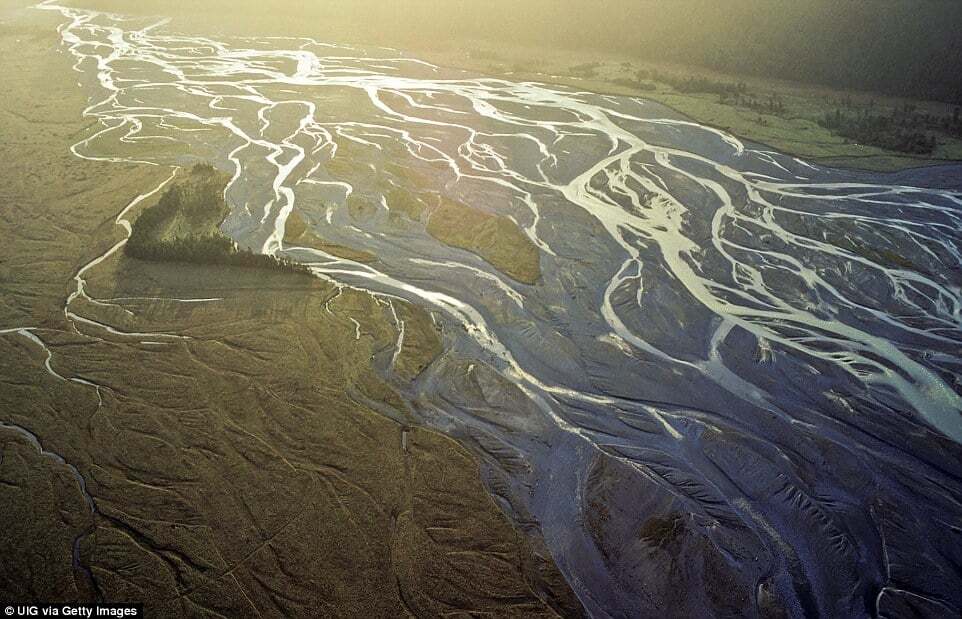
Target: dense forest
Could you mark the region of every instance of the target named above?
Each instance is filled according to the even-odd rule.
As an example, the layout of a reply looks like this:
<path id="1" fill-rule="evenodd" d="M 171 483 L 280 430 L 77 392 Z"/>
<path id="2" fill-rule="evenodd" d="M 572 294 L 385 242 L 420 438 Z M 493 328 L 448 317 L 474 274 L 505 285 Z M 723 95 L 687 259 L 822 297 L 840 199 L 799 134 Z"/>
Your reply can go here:
<path id="1" fill-rule="evenodd" d="M 844 89 L 858 89 L 910 97 L 962 102 L 962 2 L 937 0 L 766 0 L 678 0 L 671 2 L 644 0 L 619 0 L 597 3 L 558 0 L 548 14 L 567 13 L 573 20 L 569 29 L 556 35 L 568 45 L 592 48 L 606 46 L 650 60 L 700 66 L 723 72 L 813 83 Z M 601 20 L 588 14 L 589 4 L 611 19 Z"/>
<path id="2" fill-rule="evenodd" d="M 190 18 L 184 25 L 208 23 L 252 32 L 297 33 L 419 50 L 435 46 L 468 48 L 476 40 L 628 54 L 645 61 L 677 63 L 729 73 L 797 81 L 958 103 L 962 102 L 962 2 L 954 0 L 603 0 L 592 2 L 581 0 L 329 0 L 320 4 L 285 1 L 271 3 L 269 12 L 260 0 L 209 0 L 201 5 L 188 0 L 143 0 L 134 6 L 124 0 L 74 0 L 75 4 L 104 6 L 126 12 L 135 10 Z"/>
<path id="3" fill-rule="evenodd" d="M 890 150 L 914 154 L 931 154 L 938 144 L 935 132 L 941 132 L 956 138 L 962 137 L 962 121 L 959 107 L 952 114 L 942 116 L 919 112 L 914 106 L 907 104 L 883 113 L 877 113 L 867 108 L 860 108 L 844 105 L 825 115 L 820 123 L 835 133 L 858 143 L 876 146 Z"/>
<path id="4" fill-rule="evenodd" d="M 144 210 L 132 226 L 132 233 L 125 247 L 125 255 L 142 260 L 226 265 L 266 269 L 309 274 L 307 267 L 293 262 L 239 248 L 234 241 L 219 231 L 219 226 L 230 211 L 222 196 L 227 179 L 210 165 L 200 164 L 194 166 L 186 177 L 169 188 L 155 205 Z"/>

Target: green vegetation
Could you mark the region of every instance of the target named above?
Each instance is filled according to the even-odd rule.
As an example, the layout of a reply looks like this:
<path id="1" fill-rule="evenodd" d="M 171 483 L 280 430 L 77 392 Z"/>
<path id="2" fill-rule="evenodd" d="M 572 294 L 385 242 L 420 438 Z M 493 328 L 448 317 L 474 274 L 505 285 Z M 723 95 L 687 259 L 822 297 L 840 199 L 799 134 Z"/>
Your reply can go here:
<path id="1" fill-rule="evenodd" d="M 612 84 L 637 91 L 648 92 L 654 91 L 658 88 L 656 84 L 646 79 L 640 77 L 634 78 L 616 77 L 611 80 Z"/>
<path id="2" fill-rule="evenodd" d="M 840 106 L 833 112 L 826 113 L 820 124 L 842 136 L 863 143 L 894 151 L 917 154 L 930 154 L 935 151 L 938 143 L 936 132 L 942 132 L 956 139 L 962 138 L 962 123 L 960 119 L 958 106 L 952 113 L 939 116 L 929 112 L 923 113 L 918 111 L 916 105 L 906 104 L 901 107 L 891 109 L 888 113 L 873 113 L 869 107 L 855 108 L 849 103 L 844 111 Z"/>
<path id="3" fill-rule="evenodd" d="M 530 284 L 536 283 L 541 275 L 539 250 L 512 220 L 506 217 L 494 215 L 473 209 L 461 203 L 443 199 L 441 205 L 431 215 L 428 221 L 427 230 L 429 234 L 443 243 L 475 253 L 496 268 L 519 282 Z"/>
<path id="4" fill-rule="evenodd" d="M 319 250 L 340 258 L 366 263 L 374 262 L 377 258 L 373 253 L 363 250 L 358 250 L 341 245 L 327 242 L 309 229 L 307 223 L 298 211 L 293 211 L 286 221 L 284 241 L 285 245 L 305 247 Z"/>
<path id="5" fill-rule="evenodd" d="M 647 79 L 654 79 L 669 85 L 677 91 L 684 93 L 699 93 L 716 94 L 724 100 L 733 99 L 737 100 L 747 94 L 748 88 L 745 82 L 734 83 L 727 81 L 714 79 L 702 76 L 695 76 L 689 75 L 681 77 L 672 74 L 649 71 L 639 71 L 639 75 L 647 76 Z"/>
<path id="6" fill-rule="evenodd" d="M 309 269 L 294 262 L 252 252 L 247 249 L 239 249 L 234 241 L 220 232 L 219 227 L 230 211 L 222 197 L 228 178 L 209 165 L 197 164 L 189 172 L 186 178 L 177 182 L 166 191 L 156 205 L 144 210 L 133 225 L 131 235 L 125 247 L 126 255 L 143 260 L 225 265 L 286 271 L 306 275 L 310 274 Z"/>
<path id="7" fill-rule="evenodd" d="M 839 108 L 826 112 L 817 123 L 835 135 L 855 143 L 879 148 L 888 151 L 913 155 L 933 155 L 939 143 L 937 135 L 941 135 L 947 140 L 962 138 L 962 124 L 957 106 L 951 113 L 936 114 L 930 111 L 920 111 L 917 105 L 909 103 L 879 111 L 874 101 L 855 103 L 850 95 L 838 101 Z M 659 82 L 682 94 L 708 94 L 717 96 L 719 104 L 764 115 L 777 117 L 776 121 L 791 119 L 792 113 L 786 106 L 785 98 L 774 89 L 764 94 L 750 91 L 745 81 L 737 82 L 700 76 L 680 76 L 654 71 L 640 71 L 637 80 L 613 80 L 613 83 L 620 83 L 650 91 L 658 89 L 654 82 Z M 758 123 L 770 123 L 759 116 Z"/>
<path id="8" fill-rule="evenodd" d="M 697 75 L 688 75 L 681 77 L 675 74 L 641 70 L 639 74 L 649 80 L 653 80 L 667 85 L 677 92 L 685 94 L 707 94 L 716 95 L 720 104 L 746 109 L 763 114 L 778 115 L 785 115 L 786 109 L 782 97 L 773 92 L 763 96 L 749 91 L 748 85 L 743 81 L 736 82 Z M 651 90 L 657 90 L 656 84 L 651 84 Z"/>
<path id="9" fill-rule="evenodd" d="M 962 127 L 957 109 L 949 106 L 891 102 L 880 103 L 873 97 L 837 93 L 829 99 L 775 82 L 764 82 L 688 73 L 682 70 L 640 69 L 631 78 L 611 76 L 608 81 L 672 106 L 699 121 L 722 127 L 749 139 L 763 142 L 792 154 L 799 154 L 830 163 L 845 163 L 844 159 L 830 162 L 826 159 L 850 157 L 849 162 L 879 169 L 896 169 L 962 157 Z M 911 157 L 899 159 L 886 158 L 887 154 Z M 604 79 L 605 72 L 598 70 L 595 79 Z M 854 159 L 863 157 L 875 160 L 859 162 Z M 627 72 L 632 63 L 620 67 Z M 577 73 L 573 67 L 568 73 Z"/>
<path id="10" fill-rule="evenodd" d="M 399 151 L 396 155 L 398 161 L 388 161 L 383 168 L 394 178 L 396 182 L 382 182 L 380 189 L 384 192 L 385 199 L 392 214 L 399 214 L 413 221 L 420 221 L 429 204 L 437 204 L 437 198 L 429 193 L 440 184 L 440 173 L 436 172 L 430 177 L 423 174 L 412 166 L 398 163 L 405 154 Z"/>
<path id="11" fill-rule="evenodd" d="M 684 66 L 640 63 L 625 56 L 598 55 L 596 60 L 586 63 L 584 59 L 593 57 L 590 52 L 567 52 L 506 45 L 493 50 L 482 49 L 469 55 L 432 55 L 431 60 L 493 74 L 510 74 L 510 78 L 547 81 L 607 94 L 638 96 L 664 104 L 697 122 L 726 130 L 740 137 L 824 165 L 888 171 L 962 160 L 962 138 L 955 106 L 942 103 L 899 100 L 871 94 L 835 90 L 753 77 L 716 73 Z M 855 133 L 851 123 L 834 124 L 837 109 L 846 118 L 878 117 L 897 120 L 872 123 Z M 530 57 L 539 57 L 537 68 L 530 64 Z M 924 134 L 924 142 L 917 134 Z"/>
<path id="12" fill-rule="evenodd" d="M 392 212 L 399 213 L 414 221 L 418 221 L 426 208 L 424 201 L 407 189 L 400 187 L 393 187 L 386 193 L 385 198 Z"/>

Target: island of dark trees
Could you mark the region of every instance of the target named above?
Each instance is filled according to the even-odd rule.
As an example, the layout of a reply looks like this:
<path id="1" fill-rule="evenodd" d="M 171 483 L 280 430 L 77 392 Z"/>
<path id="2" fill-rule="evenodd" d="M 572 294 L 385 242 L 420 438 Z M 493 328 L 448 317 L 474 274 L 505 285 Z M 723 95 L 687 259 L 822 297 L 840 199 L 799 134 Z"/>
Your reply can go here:
<path id="1" fill-rule="evenodd" d="M 197 164 L 191 168 L 186 177 L 172 185 L 162 196 L 157 204 L 144 210 L 132 226 L 132 233 L 125 247 L 125 255 L 142 260 L 225 265 L 283 271 L 309 275 L 310 271 L 307 267 L 291 261 L 257 253 L 245 248 L 239 248 L 233 240 L 220 232 L 219 227 L 229 213 L 229 209 L 222 196 L 229 177 L 207 164 Z"/>

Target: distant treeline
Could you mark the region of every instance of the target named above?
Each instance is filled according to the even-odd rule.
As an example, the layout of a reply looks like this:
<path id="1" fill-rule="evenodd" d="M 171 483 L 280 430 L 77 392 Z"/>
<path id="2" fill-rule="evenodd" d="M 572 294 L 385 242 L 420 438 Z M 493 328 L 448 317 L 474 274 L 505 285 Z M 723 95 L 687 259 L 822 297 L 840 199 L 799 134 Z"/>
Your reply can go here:
<path id="1" fill-rule="evenodd" d="M 194 29 L 229 28 L 251 34 L 312 35 L 335 41 L 350 41 L 418 50 L 439 47 L 469 50 L 475 40 L 516 45 L 540 45 L 563 49 L 624 53 L 644 61 L 679 63 L 723 72 L 822 84 L 835 87 L 962 103 L 962 2 L 955 0 L 407 0 L 330 0 L 308 4 L 297 0 L 276 0 L 266 12 L 263 0 L 142 0 L 135 4 L 122 0 L 82 0 L 85 6 L 93 5 L 124 12 L 136 11 L 180 17 L 180 25 Z"/>
<path id="2" fill-rule="evenodd" d="M 762 95 L 750 92 L 747 84 L 742 81 L 737 82 L 717 80 L 699 76 L 686 76 L 682 77 L 655 71 L 640 71 L 638 77 L 668 84 L 676 91 L 684 93 L 704 93 L 717 95 L 720 102 L 745 108 L 761 113 L 776 115 L 782 115 L 785 111 L 785 106 L 781 97 L 773 93 Z"/>
<path id="3" fill-rule="evenodd" d="M 874 115 L 866 113 L 850 114 L 843 113 L 840 108 L 833 113 L 828 113 L 821 122 L 822 125 L 839 135 L 857 143 L 875 146 L 889 150 L 914 154 L 932 154 L 937 144 L 935 136 L 922 131 L 908 129 L 898 125 L 892 116 Z"/>
<path id="4" fill-rule="evenodd" d="M 579 0 L 527 0 L 523 2 L 488 0 L 486 10 L 476 6 L 468 12 L 483 12 L 493 24 L 476 18 L 448 36 L 480 31 L 478 38 L 503 38 L 509 41 L 535 41 L 560 47 L 625 53 L 647 61 L 699 66 L 721 72 L 826 85 L 836 88 L 872 91 L 900 96 L 962 103 L 962 2 L 955 0 L 611 0 L 596 3 Z M 459 6 L 482 3 L 456 2 Z"/>
<path id="5" fill-rule="evenodd" d="M 234 241 L 218 230 L 229 210 L 222 196 L 227 179 L 210 165 L 198 164 L 191 169 L 187 178 L 171 186 L 162 196 L 157 204 L 144 210 L 132 226 L 132 233 L 125 247 L 125 255 L 142 260 L 240 266 L 309 274 L 307 267 L 294 262 L 238 248 Z"/>
<path id="6" fill-rule="evenodd" d="M 931 154 L 938 145 L 935 131 L 941 131 L 955 137 L 962 137 L 962 121 L 959 108 L 954 109 L 953 114 L 943 116 L 920 112 L 913 106 L 909 104 L 884 113 L 873 112 L 871 108 L 856 108 L 846 105 L 826 114 L 820 123 L 837 134 L 855 142 L 901 152 L 916 154 Z"/>

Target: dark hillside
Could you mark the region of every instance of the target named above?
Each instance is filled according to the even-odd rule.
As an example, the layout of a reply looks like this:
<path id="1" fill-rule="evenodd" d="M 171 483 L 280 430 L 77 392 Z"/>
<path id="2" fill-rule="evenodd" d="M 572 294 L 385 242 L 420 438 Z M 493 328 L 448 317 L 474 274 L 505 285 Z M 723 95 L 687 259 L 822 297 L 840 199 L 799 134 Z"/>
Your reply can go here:
<path id="1" fill-rule="evenodd" d="M 645 61 L 681 63 L 725 72 L 814 83 L 842 89 L 858 89 L 908 97 L 962 103 L 962 3 L 954 0 L 624 0 L 406 0 L 332 0 L 321 3 L 272 2 L 267 12 L 262 2 L 251 0 L 210 0 L 202 5 L 184 0 L 145 0 L 136 5 L 120 0 L 72 0 L 77 6 L 101 6 L 124 12 L 191 15 L 190 28 L 209 20 L 225 29 L 290 34 L 320 34 L 334 40 L 387 45 L 417 50 L 479 40 L 631 54 Z"/>

